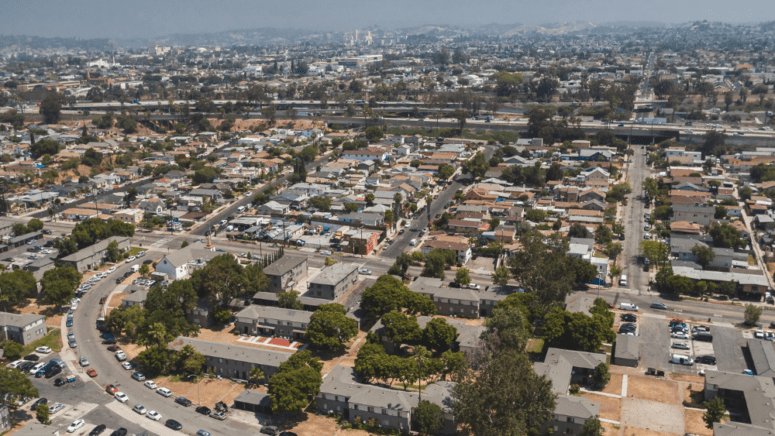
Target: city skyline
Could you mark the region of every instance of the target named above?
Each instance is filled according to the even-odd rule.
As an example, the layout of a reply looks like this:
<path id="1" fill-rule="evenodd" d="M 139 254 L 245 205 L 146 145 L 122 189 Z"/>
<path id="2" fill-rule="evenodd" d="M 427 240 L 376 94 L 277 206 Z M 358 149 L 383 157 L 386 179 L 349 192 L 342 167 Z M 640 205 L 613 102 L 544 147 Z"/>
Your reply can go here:
<path id="1" fill-rule="evenodd" d="M 200 0 L 156 2 L 148 0 L 136 0 L 113 4 L 98 3 L 93 0 L 77 0 L 59 3 L 46 3 L 38 1 L 18 2 L 3 0 L 0 4 L 5 12 L 2 22 L 2 35 L 24 35 L 45 37 L 130 39 L 137 38 L 158 38 L 174 34 L 196 34 L 264 28 L 297 29 L 319 32 L 339 32 L 376 26 L 387 29 L 437 25 L 477 27 L 490 24 L 505 25 L 542 25 L 567 22 L 659 22 L 669 24 L 706 20 L 738 24 L 775 20 L 775 12 L 765 0 L 754 0 L 732 7 L 728 2 L 689 0 L 678 2 L 655 0 L 645 9 L 642 3 L 630 1 L 590 0 L 583 2 L 552 0 L 541 2 L 491 0 L 478 3 L 473 9 L 471 3 L 458 0 L 443 2 L 410 2 L 405 0 L 369 5 L 348 0 L 336 0 L 323 3 L 314 3 L 298 0 L 274 3 L 229 0 L 216 4 Z"/>

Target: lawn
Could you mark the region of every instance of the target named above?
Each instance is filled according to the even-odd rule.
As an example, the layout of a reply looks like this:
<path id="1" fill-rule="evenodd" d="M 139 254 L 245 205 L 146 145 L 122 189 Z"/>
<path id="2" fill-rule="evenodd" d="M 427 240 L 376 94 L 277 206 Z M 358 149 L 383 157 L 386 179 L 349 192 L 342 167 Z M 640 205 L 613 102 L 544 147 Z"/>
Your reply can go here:
<path id="1" fill-rule="evenodd" d="M 527 349 L 528 353 L 534 353 L 539 354 L 542 352 L 544 344 L 544 340 L 541 338 L 533 338 L 528 340 Z"/>
<path id="2" fill-rule="evenodd" d="M 58 352 L 62 349 L 62 342 L 60 333 L 60 329 L 54 327 L 47 335 L 40 339 L 30 344 L 26 345 L 23 349 L 22 355 L 27 355 L 31 353 L 38 347 L 42 346 L 46 346 L 50 347 L 53 351 Z"/>
<path id="3" fill-rule="evenodd" d="M 137 247 L 130 247 L 130 249 L 128 253 L 128 256 L 136 256 L 139 252 L 144 251 L 143 248 Z"/>

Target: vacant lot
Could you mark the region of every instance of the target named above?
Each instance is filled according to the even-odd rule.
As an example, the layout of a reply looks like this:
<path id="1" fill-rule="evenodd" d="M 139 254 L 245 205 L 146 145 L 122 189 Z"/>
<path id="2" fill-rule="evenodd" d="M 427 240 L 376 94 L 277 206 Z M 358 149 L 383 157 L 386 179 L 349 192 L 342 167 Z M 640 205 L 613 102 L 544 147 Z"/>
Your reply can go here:
<path id="1" fill-rule="evenodd" d="M 600 404 L 600 412 L 599 416 L 604 419 L 616 421 L 620 421 L 621 399 L 607 396 L 599 395 L 592 393 L 586 393 L 586 392 L 581 395 L 589 400 Z"/>
<path id="2" fill-rule="evenodd" d="M 174 382 L 170 381 L 170 377 L 165 377 L 160 379 L 155 380 L 158 386 L 167 388 L 171 390 L 175 396 L 184 396 L 192 401 L 196 401 L 196 384 L 185 381 L 179 382 Z"/>
<path id="3" fill-rule="evenodd" d="M 625 426 L 622 435 L 625 436 L 674 436 L 670 433 L 665 433 L 646 429 L 642 429 Z"/>
<path id="4" fill-rule="evenodd" d="M 332 435 L 336 433 L 338 428 L 338 425 L 334 419 L 322 416 L 312 413 L 308 413 L 305 420 L 297 424 L 288 430 L 293 432 L 300 436 L 313 436 Z M 353 433 L 348 431 L 340 433 L 341 434 L 353 435 L 356 436 L 366 435 L 369 434 L 365 432 Z"/>
<path id="5" fill-rule="evenodd" d="M 651 430 L 673 434 L 683 434 L 685 425 L 684 422 L 684 409 L 673 404 L 668 404 L 652 401 L 627 398 L 622 400 L 621 415 L 621 422 L 627 426 L 632 427 Z"/>
<path id="6" fill-rule="evenodd" d="M 212 408 L 218 401 L 222 401 L 230 407 L 234 399 L 244 390 L 244 386 L 229 380 L 224 379 L 220 380 L 207 378 L 201 381 L 197 390 L 192 390 L 188 398 L 202 405 Z"/>
<path id="7" fill-rule="evenodd" d="M 682 395 L 679 396 L 677 382 L 652 378 L 641 376 L 628 376 L 628 388 L 627 393 L 628 397 L 671 404 L 680 404 L 683 399 Z"/>
<path id="8" fill-rule="evenodd" d="M 705 423 L 702 418 L 704 412 L 696 410 L 685 410 L 685 429 L 686 433 L 701 435 L 712 436 L 713 434 L 713 430 L 706 427 Z"/>
<path id="9" fill-rule="evenodd" d="M 55 310 L 55 306 L 43 305 L 39 306 L 35 303 L 31 303 L 26 306 L 19 308 L 19 314 L 41 314 L 46 316 L 46 325 L 50 327 L 54 327 L 58 328 L 61 327 L 63 316 L 62 312 L 56 313 Z"/>
<path id="10" fill-rule="evenodd" d="M 602 392 L 607 393 L 618 395 L 621 395 L 622 390 L 623 374 L 611 374 L 611 378 L 609 382 L 603 390 Z"/>

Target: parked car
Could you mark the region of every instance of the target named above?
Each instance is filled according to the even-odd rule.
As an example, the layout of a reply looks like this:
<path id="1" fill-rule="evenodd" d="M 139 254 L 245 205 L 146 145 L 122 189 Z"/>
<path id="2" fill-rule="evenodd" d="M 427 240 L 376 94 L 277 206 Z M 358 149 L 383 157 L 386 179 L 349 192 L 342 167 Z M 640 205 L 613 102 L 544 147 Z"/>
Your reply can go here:
<path id="1" fill-rule="evenodd" d="M 106 425 L 102 424 L 101 424 L 97 426 L 89 433 L 89 436 L 98 436 L 106 430 Z"/>
<path id="2" fill-rule="evenodd" d="M 36 410 L 38 406 L 42 404 L 46 405 L 48 401 L 47 400 L 46 398 L 40 398 L 34 402 L 31 406 L 30 410 Z"/>
<path id="3" fill-rule="evenodd" d="M 672 339 L 673 338 L 680 339 L 689 339 L 688 335 L 686 333 L 680 332 L 675 332 L 671 334 Z"/>
<path id="4" fill-rule="evenodd" d="M 52 352 L 52 350 L 50 347 L 46 346 L 40 346 L 42 347 L 38 347 L 34 350 L 38 353 L 44 354 L 48 354 Z"/>
<path id="5" fill-rule="evenodd" d="M 155 382 L 150 380 L 149 380 L 144 383 L 144 386 L 150 389 L 157 389 L 157 386 Z"/>
<path id="6" fill-rule="evenodd" d="M 95 378 L 98 374 L 96 370 L 92 368 L 91 368 L 87 371 L 87 375 L 88 375 L 93 378 L 94 376 Z"/>
<path id="7" fill-rule="evenodd" d="M 133 411 L 141 415 L 143 415 L 147 413 L 147 411 L 144 406 L 141 405 L 141 404 L 137 404 L 133 406 Z"/>
<path id="8" fill-rule="evenodd" d="M 65 379 L 61 377 L 59 377 L 55 379 L 54 384 L 55 387 L 59 387 L 65 385 L 66 383 Z"/>
<path id="9" fill-rule="evenodd" d="M 159 394 L 165 397 L 169 397 L 173 394 L 172 393 L 169 389 L 162 387 L 161 387 L 156 390 L 156 392 Z"/>
<path id="10" fill-rule="evenodd" d="M 134 372 L 131 376 L 134 380 L 139 381 L 145 381 L 145 377 L 143 373 L 139 372 Z"/>
<path id="11" fill-rule="evenodd" d="M 687 350 L 691 349 L 690 348 L 690 346 L 688 344 L 680 342 L 676 342 L 672 344 L 672 348 Z"/>
<path id="12" fill-rule="evenodd" d="M 165 423 L 166 427 L 178 431 L 182 429 L 184 427 L 177 421 L 172 419 L 168 419 Z"/>
<path id="13" fill-rule="evenodd" d="M 664 304 L 660 302 L 654 302 L 651 304 L 651 308 L 663 310 L 667 310 L 667 306 Z"/>
<path id="14" fill-rule="evenodd" d="M 199 406 L 194 410 L 198 413 L 205 415 L 209 415 L 211 412 L 211 410 L 207 407 L 203 406 Z"/>
<path id="15" fill-rule="evenodd" d="M 79 364 L 83 367 L 85 367 L 89 365 L 89 362 L 87 358 L 83 357 L 82 357 L 79 362 Z"/>
<path id="16" fill-rule="evenodd" d="M 216 412 L 212 413 L 209 415 L 212 419 L 213 418 L 220 420 L 225 420 L 226 418 L 226 413 L 222 411 L 218 411 Z"/>
<path id="17" fill-rule="evenodd" d="M 630 313 L 626 313 L 621 316 L 622 321 L 631 322 L 636 322 L 637 320 L 637 316 L 634 314 Z"/>
<path id="18" fill-rule="evenodd" d="M 50 406 L 49 407 L 49 414 L 52 415 L 65 408 L 64 404 L 60 403 L 55 403 Z"/>
<path id="19" fill-rule="evenodd" d="M 175 402 L 185 407 L 188 407 L 192 405 L 193 403 L 189 400 L 187 398 L 180 396 L 182 397 L 177 397 L 175 400 Z"/>
<path id="20" fill-rule="evenodd" d="M 106 392 L 110 394 L 114 394 L 118 392 L 118 388 L 112 384 L 108 384 L 106 387 Z"/>
<path id="21" fill-rule="evenodd" d="M 128 432 L 129 431 L 125 428 L 120 428 L 112 432 L 110 436 L 126 436 Z"/>
<path id="22" fill-rule="evenodd" d="M 265 434 L 272 436 L 277 436 L 279 432 L 278 428 L 274 426 L 263 426 L 260 431 L 260 433 Z"/>
<path id="23" fill-rule="evenodd" d="M 716 364 L 716 358 L 713 356 L 709 356 L 705 355 L 707 356 L 699 356 L 695 359 L 697 363 L 701 363 L 705 364 L 714 365 Z"/>
<path id="24" fill-rule="evenodd" d="M 72 433 L 76 431 L 85 425 L 85 421 L 82 419 L 78 419 L 72 423 L 68 426 L 67 431 L 68 433 Z"/>
<path id="25" fill-rule="evenodd" d="M 154 410 L 151 410 L 147 412 L 146 417 L 150 419 L 155 421 L 159 421 L 161 418 L 162 417 L 161 414 L 160 414 Z"/>
<path id="26" fill-rule="evenodd" d="M 124 403 L 128 401 L 128 397 L 123 393 L 119 391 L 114 394 L 114 398 L 119 401 L 119 402 Z"/>

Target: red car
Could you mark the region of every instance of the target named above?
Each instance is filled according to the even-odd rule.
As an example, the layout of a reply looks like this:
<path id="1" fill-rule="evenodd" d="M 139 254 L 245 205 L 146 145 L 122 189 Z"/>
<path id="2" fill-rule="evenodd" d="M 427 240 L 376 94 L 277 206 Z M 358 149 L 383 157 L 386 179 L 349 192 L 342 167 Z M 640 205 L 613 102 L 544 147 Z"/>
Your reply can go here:
<path id="1" fill-rule="evenodd" d="M 118 392 L 118 388 L 111 384 L 108 384 L 106 387 L 106 391 L 111 394 L 116 394 L 114 393 Z"/>
<path id="2" fill-rule="evenodd" d="M 91 368 L 87 371 L 87 375 L 89 375 L 91 377 L 96 377 L 97 375 L 97 373 L 95 369 Z"/>

